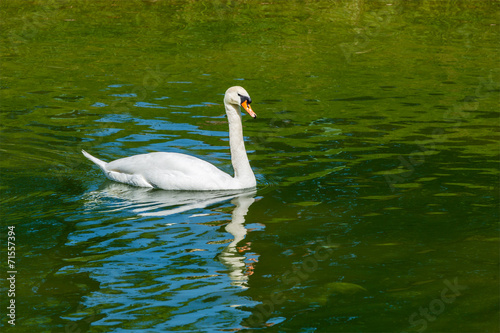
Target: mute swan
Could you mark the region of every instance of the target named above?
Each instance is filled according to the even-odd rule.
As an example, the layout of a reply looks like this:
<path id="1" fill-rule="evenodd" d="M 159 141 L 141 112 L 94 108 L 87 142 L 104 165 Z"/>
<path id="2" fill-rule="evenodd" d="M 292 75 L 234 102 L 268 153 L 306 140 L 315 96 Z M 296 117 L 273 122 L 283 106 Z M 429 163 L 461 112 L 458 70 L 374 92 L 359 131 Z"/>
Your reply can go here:
<path id="1" fill-rule="evenodd" d="M 255 119 L 256 115 L 250 106 L 251 98 L 245 89 L 237 85 L 228 89 L 225 94 L 224 103 L 229 125 L 229 140 L 232 163 L 235 175 L 232 177 L 208 162 L 192 156 L 178 153 L 157 152 L 137 155 L 120 159 L 107 163 L 82 150 L 83 155 L 96 164 L 104 173 L 111 180 L 136 186 L 162 189 L 167 190 L 192 190 L 196 191 L 211 190 L 230 190 L 252 188 L 256 186 L 256 180 L 249 163 L 244 144 L 241 118 L 240 105 Z"/>

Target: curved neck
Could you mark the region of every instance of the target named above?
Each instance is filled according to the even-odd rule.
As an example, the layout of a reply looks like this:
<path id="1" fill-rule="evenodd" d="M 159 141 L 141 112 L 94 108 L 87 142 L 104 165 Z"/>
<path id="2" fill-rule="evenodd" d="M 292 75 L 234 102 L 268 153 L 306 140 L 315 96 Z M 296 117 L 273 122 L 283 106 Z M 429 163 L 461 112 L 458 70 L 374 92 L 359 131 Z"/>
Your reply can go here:
<path id="1" fill-rule="evenodd" d="M 225 105 L 229 126 L 229 138 L 231 155 L 231 159 L 234 171 L 234 178 L 244 180 L 255 183 L 255 177 L 249 163 L 244 143 L 240 109 L 239 108 L 225 103 Z"/>

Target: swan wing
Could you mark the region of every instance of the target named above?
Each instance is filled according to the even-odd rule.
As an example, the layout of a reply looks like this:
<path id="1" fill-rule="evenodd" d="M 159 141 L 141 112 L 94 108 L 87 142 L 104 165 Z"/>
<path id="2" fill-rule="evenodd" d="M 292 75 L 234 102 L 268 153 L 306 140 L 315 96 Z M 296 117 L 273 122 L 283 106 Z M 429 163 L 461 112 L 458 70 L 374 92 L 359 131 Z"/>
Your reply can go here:
<path id="1" fill-rule="evenodd" d="M 157 153 L 142 154 L 120 159 L 107 163 L 105 169 L 106 175 L 113 180 L 137 186 L 158 188 L 168 190 L 210 190 L 225 189 L 233 187 L 234 178 L 211 164 L 198 158 L 189 155 L 174 153 L 157 152 Z"/>

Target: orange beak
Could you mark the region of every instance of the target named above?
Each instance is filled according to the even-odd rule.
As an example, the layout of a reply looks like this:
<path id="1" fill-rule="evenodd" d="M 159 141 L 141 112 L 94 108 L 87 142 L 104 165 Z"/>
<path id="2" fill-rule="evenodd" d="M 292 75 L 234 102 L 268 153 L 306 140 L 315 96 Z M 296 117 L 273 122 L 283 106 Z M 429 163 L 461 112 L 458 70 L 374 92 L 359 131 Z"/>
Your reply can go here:
<path id="1" fill-rule="evenodd" d="M 254 118 L 258 117 L 257 116 L 255 112 L 254 112 L 250 106 L 250 105 L 246 99 L 241 105 L 245 110 L 248 114 Z"/>

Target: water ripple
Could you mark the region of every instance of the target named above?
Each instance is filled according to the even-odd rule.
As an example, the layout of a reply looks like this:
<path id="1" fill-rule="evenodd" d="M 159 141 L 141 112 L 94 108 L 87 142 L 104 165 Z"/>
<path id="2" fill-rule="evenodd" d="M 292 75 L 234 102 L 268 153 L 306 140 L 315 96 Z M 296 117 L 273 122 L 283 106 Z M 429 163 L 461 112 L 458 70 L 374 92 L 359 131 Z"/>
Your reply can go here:
<path id="1" fill-rule="evenodd" d="M 161 191 L 130 187 L 123 184 L 107 183 L 102 189 L 85 194 L 85 220 L 76 224 L 77 230 L 70 235 L 67 246 L 86 246 L 86 250 L 79 256 L 67 259 L 67 266 L 61 269 L 58 274 L 73 274 L 77 272 L 89 272 L 100 284 L 99 291 L 88 296 L 85 305 L 98 310 L 106 316 L 93 324 L 97 327 L 110 326 L 127 327 L 131 322 L 138 327 L 161 327 L 171 330 L 195 322 L 209 321 L 213 324 L 221 314 L 230 315 L 236 328 L 245 316 L 245 311 L 238 309 L 243 305 L 249 306 L 255 303 L 239 295 L 239 291 L 248 288 L 248 267 L 253 264 L 255 255 L 250 252 L 241 253 L 238 249 L 247 233 L 247 228 L 260 229 L 257 225 L 245 226 L 245 216 L 254 200 L 255 191 L 199 193 Z M 159 313 L 165 313 L 166 308 L 174 316 L 160 320 L 154 317 Z M 76 320 L 81 317 L 77 312 L 67 317 Z M 101 299 L 106 299 L 106 309 L 100 308 Z M 221 225 L 226 230 L 220 231 Z"/>

